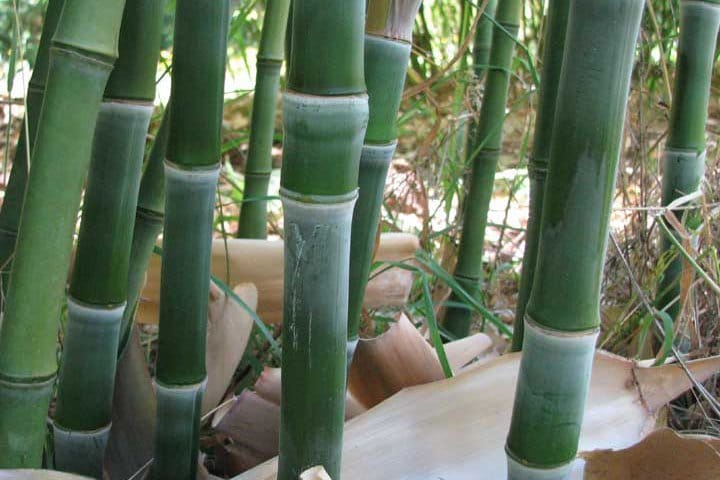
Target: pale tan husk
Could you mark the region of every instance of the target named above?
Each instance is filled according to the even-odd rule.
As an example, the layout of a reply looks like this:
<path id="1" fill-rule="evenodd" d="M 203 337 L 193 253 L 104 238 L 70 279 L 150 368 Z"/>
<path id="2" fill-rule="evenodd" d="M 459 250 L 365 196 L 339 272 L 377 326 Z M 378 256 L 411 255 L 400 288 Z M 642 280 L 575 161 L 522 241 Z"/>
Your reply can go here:
<path id="1" fill-rule="evenodd" d="M 267 324 L 279 325 L 282 321 L 283 271 L 283 243 L 279 241 L 236 239 L 215 239 L 212 246 L 212 273 L 230 286 L 250 282 L 256 286 L 258 293 L 257 315 Z M 369 281 L 364 303 L 365 308 L 394 307 L 403 306 L 406 302 L 412 286 L 412 272 L 392 267 Z M 149 324 L 157 324 L 159 310 L 160 260 L 159 256 L 152 256 L 149 266 L 146 284 L 141 293 L 141 300 L 137 317 L 138 323 Z M 403 261 L 413 257 L 414 252 L 420 247 L 416 236 L 402 233 L 382 234 L 375 261 Z"/>
<path id="2" fill-rule="evenodd" d="M 502 479 L 506 474 L 505 440 L 508 430 L 520 358 L 519 354 L 509 354 L 479 366 L 468 368 L 454 378 L 406 389 L 349 422 L 345 431 L 342 478 L 346 480 L 414 479 L 441 478 L 448 480 L 475 480 L 481 471 L 483 478 Z M 598 351 L 595 359 L 589 396 L 580 443 L 580 451 L 628 448 L 644 438 L 656 428 L 656 414 L 642 400 L 643 392 L 657 391 L 657 387 L 675 375 L 674 366 L 644 369 L 625 359 Z M 274 459 L 239 476 L 235 480 L 274 480 L 277 465 Z M 720 368 L 720 358 L 714 357 L 687 364 L 699 382 Z M 368 468 L 368 458 L 382 468 Z"/>

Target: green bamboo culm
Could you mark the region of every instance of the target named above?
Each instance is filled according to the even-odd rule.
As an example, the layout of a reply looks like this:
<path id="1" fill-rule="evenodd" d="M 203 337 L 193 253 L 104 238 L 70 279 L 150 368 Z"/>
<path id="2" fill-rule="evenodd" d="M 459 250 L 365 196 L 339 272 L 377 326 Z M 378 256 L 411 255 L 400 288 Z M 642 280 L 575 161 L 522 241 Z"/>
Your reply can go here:
<path id="1" fill-rule="evenodd" d="M 268 0 L 266 7 L 257 62 L 257 69 L 255 91 L 251 121 L 248 157 L 245 172 L 245 190 L 239 218 L 237 238 L 265 239 L 267 235 L 267 201 L 268 189 L 272 168 L 272 149 L 281 69 L 284 58 L 285 35 L 287 28 L 290 0 Z"/>
<path id="2" fill-rule="evenodd" d="M 334 480 L 340 480 L 340 472 L 346 381 L 346 354 L 351 220 L 357 195 L 359 161 L 368 118 L 368 105 L 363 66 L 365 2 L 350 0 L 293 0 L 291 49 L 288 88 L 283 97 L 284 155 L 281 176 L 281 194 L 284 211 L 284 293 L 281 420 L 278 480 L 296 480 L 305 469 L 322 464 Z"/>
<path id="3" fill-rule="evenodd" d="M 147 160 L 140 184 L 129 265 L 127 302 L 121 324 L 113 402 L 113 423 L 107 445 L 105 467 L 110 478 L 128 478 L 144 467 L 151 460 L 154 438 L 155 424 L 156 400 L 142 348 L 139 344 L 138 328 L 133 324 L 149 261 L 163 227 L 164 211 L 164 165 L 169 129 L 170 109 L 166 108 Z M 128 449 L 128 443 L 132 443 L 135 447 Z M 133 407 L 139 407 L 140 412 L 135 411 Z"/>
<path id="4" fill-rule="evenodd" d="M 491 18 L 494 18 L 497 6 L 498 0 L 488 0 L 482 17 L 478 23 L 473 41 L 472 57 L 473 61 L 473 72 L 477 80 L 481 80 L 486 72 L 490 62 L 490 56 L 494 26 Z M 469 145 L 476 138 L 472 135 L 467 138 Z M 472 152 L 475 148 L 469 149 L 466 152 Z"/>
<path id="5" fill-rule="evenodd" d="M 495 173 L 502 148 L 502 131 L 514 53 L 522 9 L 522 0 L 498 0 L 495 20 L 503 29 L 494 24 L 489 64 L 487 68 L 483 101 L 478 122 L 471 130 L 473 150 L 468 152 L 468 160 L 472 163 L 469 188 L 466 196 L 461 236 L 454 276 L 456 280 L 467 292 L 475 297 L 480 295 L 483 266 L 482 262 L 485 231 L 489 206 L 493 190 Z M 461 338 L 468 335 L 472 320 L 472 314 L 470 310 L 461 306 L 449 306 L 445 316 L 445 328 L 456 337 Z M 449 300 L 456 304 L 462 303 L 461 298 L 454 293 Z"/>
<path id="6" fill-rule="evenodd" d="M 547 11 L 542 61 L 542 79 L 540 85 L 533 144 L 528 167 L 528 175 L 530 179 L 530 204 L 525 246 L 512 341 L 512 351 L 521 351 L 524 334 L 524 315 L 534 277 L 543 206 L 543 200 L 550 153 L 550 145 L 552 136 L 559 80 L 561 71 L 570 0 L 550 0 Z"/>
<path id="7" fill-rule="evenodd" d="M 223 95 L 229 16 L 228 0 L 177 0 L 176 8 L 169 135 L 165 165 L 165 209 L 160 301 L 160 323 L 156 377 L 157 403 L 157 423 L 152 477 L 156 479 L 195 480 L 197 469 L 201 402 L 206 380 L 205 352 L 210 270 L 210 254 L 215 192 L 220 168 Z"/>
<path id="8" fill-rule="evenodd" d="M 644 4 L 643 0 L 571 0 L 565 50 L 558 92 L 535 277 L 525 316 L 525 335 L 512 419 L 507 444 L 509 480 L 564 479 L 576 455 L 596 342 L 599 330 L 600 290 L 616 174 L 621 150 L 623 129 L 635 48 Z"/>
<path id="9" fill-rule="evenodd" d="M 15 247 L 25 191 L 28 177 L 28 169 L 30 154 L 35 138 L 38 120 L 43 100 L 49 64 L 49 52 L 51 43 L 65 0 L 49 0 L 45 14 L 43 28 L 32 74 L 28 86 L 25 103 L 26 111 L 15 152 L 10 175 L 0 210 L 0 279 L 1 285 L 0 308 L 6 295 Z"/>
<path id="10" fill-rule="evenodd" d="M 120 33 L 119 56 L 107 85 L 97 121 L 73 272 L 67 300 L 68 316 L 58 386 L 54 425 L 55 467 L 60 470 L 101 478 L 104 454 L 110 429 L 113 392 L 120 327 L 127 300 L 129 261 L 136 207 L 147 132 L 152 113 L 164 7 L 164 2 L 153 0 L 127 0 Z"/>
<path id="11" fill-rule="evenodd" d="M 717 34 L 720 23 L 720 2 L 712 0 L 681 0 L 680 5 L 680 32 L 678 44 L 677 63 L 670 120 L 669 134 L 663 157 L 662 205 L 666 206 L 681 197 L 692 193 L 699 189 L 704 176 L 706 148 L 706 125 Z M 657 309 L 665 310 L 675 321 L 681 311 L 680 284 L 684 262 L 678 254 L 669 263 L 659 283 L 656 302 Z M 661 244 L 662 252 L 670 252 L 674 250 L 670 239 L 663 237 Z M 683 211 L 676 211 L 677 218 L 683 218 Z"/>
<path id="12" fill-rule="evenodd" d="M 124 0 L 75 0 L 64 5 L 50 50 L 50 62 L 44 99 L 31 156 L 31 164 L 0 336 L 0 468 L 40 467 L 45 437 L 45 420 L 57 370 L 56 349 L 59 318 L 72 248 L 73 236 L 84 178 L 90 161 L 93 135 L 106 84 L 116 57 Z"/>
<path id="13" fill-rule="evenodd" d="M 162 120 L 154 141 L 140 182 L 129 262 L 127 294 L 127 302 L 122 318 L 118 351 L 118 356 L 122 355 L 130 337 L 141 291 L 144 285 L 147 268 L 158 238 L 163 228 L 165 201 L 165 190 L 164 163 L 169 135 L 170 117 L 170 109 L 166 108 L 163 114 Z"/>
<path id="14" fill-rule="evenodd" d="M 348 344 L 347 349 L 348 367 L 351 363 L 357 341 L 363 300 L 372 262 L 386 179 L 389 166 L 396 148 L 398 135 L 397 121 L 410 55 L 414 21 L 422 0 L 369 0 L 367 9 L 364 59 L 365 79 L 369 96 L 369 121 L 360 159 L 358 183 L 359 192 L 352 220 L 349 289 L 348 326 Z"/>

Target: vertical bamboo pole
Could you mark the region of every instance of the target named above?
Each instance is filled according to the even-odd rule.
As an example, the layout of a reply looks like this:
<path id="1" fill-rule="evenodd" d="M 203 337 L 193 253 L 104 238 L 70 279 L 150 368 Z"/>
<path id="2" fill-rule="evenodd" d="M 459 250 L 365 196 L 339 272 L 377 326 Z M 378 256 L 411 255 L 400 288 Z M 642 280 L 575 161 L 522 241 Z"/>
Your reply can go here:
<path id="1" fill-rule="evenodd" d="M 561 71 L 570 0 L 550 0 L 546 17 L 542 64 L 542 77 L 540 86 L 533 145 L 528 167 L 528 173 L 530 180 L 530 209 L 526 235 L 526 243 L 523 259 L 512 342 L 512 351 L 521 351 L 524 334 L 524 315 L 534 276 L 543 206 L 543 199 L 548 166 L 559 79 Z"/>
<path id="2" fill-rule="evenodd" d="M 358 183 L 359 192 L 352 219 L 351 238 L 348 319 L 348 367 L 351 362 L 357 341 L 363 300 L 368 280 L 374 249 L 388 168 L 396 147 L 398 134 L 397 121 L 411 49 L 413 25 L 421 0 L 369 0 L 366 22 L 364 63 L 365 67 L 365 79 L 369 96 L 369 121 L 360 159 Z"/>
<path id="3" fill-rule="evenodd" d="M 498 0 L 495 21 L 504 28 L 493 28 L 492 44 L 488 69 L 486 75 L 484 99 L 477 126 L 473 131 L 475 149 L 469 154 L 472 159 L 472 170 L 469 189 L 465 202 L 465 210 L 457 263 L 454 274 L 456 280 L 470 295 L 479 296 L 482 278 L 482 261 L 486 221 L 493 189 L 495 172 L 502 148 L 502 129 L 504 121 L 513 57 L 522 9 L 522 0 Z M 470 309 L 459 307 L 449 307 L 446 312 L 445 327 L 457 337 L 465 337 L 469 334 L 472 318 Z M 450 301 L 461 303 L 460 298 L 453 294 Z"/>
<path id="4" fill-rule="evenodd" d="M 36 59 L 32 74 L 28 86 L 25 105 L 26 109 L 25 116 L 16 148 L 11 171 L 0 211 L 0 277 L 2 294 L 0 300 L 1 306 L 7 293 L 12 262 L 12 258 L 15 248 L 23 201 L 28 175 L 28 164 L 37 129 L 37 124 L 43 100 L 49 66 L 49 52 L 52 39 L 64 4 L 64 0 L 50 0 L 47 7 Z"/>
<path id="5" fill-rule="evenodd" d="M 210 253 L 215 192 L 220 167 L 221 131 L 229 7 L 227 0 L 177 0 L 175 23 L 170 126 L 165 167 L 165 206 L 163 252 L 160 301 L 160 330 L 156 379 L 157 399 L 157 420 L 154 461 L 152 469 L 153 478 L 182 480 L 195 478 L 197 470 L 200 407 L 206 379 L 205 350 L 210 268 Z"/>
<path id="6" fill-rule="evenodd" d="M 272 170 L 272 148 L 281 68 L 284 58 L 285 35 L 287 28 L 290 0 L 268 0 L 266 7 L 257 62 L 256 81 L 250 131 L 249 149 L 245 173 L 245 190 L 240 213 L 237 237 L 263 239 L 267 238 L 267 201 L 263 199 L 268 193 L 268 187 Z"/>
<path id="7" fill-rule="evenodd" d="M 635 48 L 643 7 L 643 0 L 571 0 L 565 51 L 559 85 L 535 278 L 525 317 L 525 338 L 511 425 L 506 447 L 510 480 L 525 479 L 564 479 L 576 454 L 599 323 L 600 288 L 616 174 L 621 148 L 624 122 Z"/>
<path id="8" fill-rule="evenodd" d="M 473 57 L 473 69 L 476 79 L 482 80 L 485 72 L 489 66 L 493 32 L 495 27 L 490 18 L 494 18 L 497 7 L 498 0 L 488 0 L 483 13 L 483 17 L 479 22 L 476 28 L 475 36 L 473 42 L 472 59 Z M 467 137 L 469 142 L 475 137 L 471 135 Z M 467 149 L 467 154 L 470 154 L 474 149 Z"/>
<path id="9" fill-rule="evenodd" d="M 705 133 L 717 34 L 720 23 L 720 2 L 709 0 L 681 0 L 680 5 L 680 35 L 678 43 L 678 64 L 675 79 L 669 133 L 663 157 L 662 205 L 666 206 L 680 197 L 692 193 L 698 189 L 704 175 L 705 165 L 706 137 Z M 664 309 L 673 319 L 677 319 L 681 309 L 680 282 L 683 266 L 683 259 L 676 255 L 669 263 L 658 286 L 656 305 L 660 309 Z M 662 252 L 673 251 L 671 240 L 663 236 L 661 243 Z M 682 218 L 684 212 L 676 211 L 677 218 Z"/>
<path id="10" fill-rule="evenodd" d="M 140 297 L 140 293 L 145 282 L 145 274 L 158 237 L 162 231 L 163 225 L 165 204 L 164 173 L 164 163 L 169 133 L 170 120 L 170 111 L 167 107 L 164 112 L 162 121 L 149 155 L 147 163 L 140 182 L 128 271 L 127 302 L 121 323 L 118 356 L 122 355 L 131 334 L 135 315 Z"/>
<path id="11" fill-rule="evenodd" d="M 71 254 L 73 234 L 83 181 L 89 163 L 94 127 L 105 87 L 117 53 L 117 45 L 124 0 L 75 0 L 64 5 L 50 51 L 50 62 L 44 101 L 38 122 L 36 138 L 31 155 L 31 168 L 26 192 L 0 337 L 0 462 L 0 468 L 19 467 L 39 467 L 45 438 L 45 420 L 57 370 L 56 354 L 57 330 L 62 298 Z"/>
<path id="12" fill-rule="evenodd" d="M 333 479 L 339 480 L 344 416 L 350 239 L 352 213 L 357 195 L 359 159 L 368 118 L 368 107 L 363 68 L 363 34 L 365 2 L 351 0 L 293 0 L 291 51 L 288 88 L 283 97 L 284 155 L 281 177 L 281 194 L 284 210 L 285 247 L 282 382 L 279 471 L 278 480 L 295 480 L 309 467 L 322 464 Z"/>
<path id="13" fill-rule="evenodd" d="M 153 109 L 155 82 L 160 44 L 164 2 L 151 0 L 127 0 L 120 32 L 119 57 L 107 85 L 97 121 L 73 272 L 68 298 L 68 319 L 59 378 L 54 424 L 55 466 L 60 470 L 101 478 L 104 453 L 110 431 L 113 390 L 120 327 L 127 297 L 129 259 L 146 136 Z"/>

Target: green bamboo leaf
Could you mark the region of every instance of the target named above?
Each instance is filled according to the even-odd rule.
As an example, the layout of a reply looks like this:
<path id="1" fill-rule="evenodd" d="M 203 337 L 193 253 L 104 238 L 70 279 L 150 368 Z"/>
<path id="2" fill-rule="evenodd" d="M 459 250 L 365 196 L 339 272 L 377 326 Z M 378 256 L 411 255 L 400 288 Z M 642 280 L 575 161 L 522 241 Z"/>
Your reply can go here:
<path id="1" fill-rule="evenodd" d="M 465 308 L 470 308 L 474 311 L 480 314 L 489 321 L 503 334 L 509 337 L 513 335 L 512 330 L 506 325 L 496 316 L 471 295 L 445 270 L 428 254 L 422 250 L 416 253 L 415 259 L 425 266 L 435 275 L 450 287 L 454 293 L 460 297 L 465 303 Z"/>

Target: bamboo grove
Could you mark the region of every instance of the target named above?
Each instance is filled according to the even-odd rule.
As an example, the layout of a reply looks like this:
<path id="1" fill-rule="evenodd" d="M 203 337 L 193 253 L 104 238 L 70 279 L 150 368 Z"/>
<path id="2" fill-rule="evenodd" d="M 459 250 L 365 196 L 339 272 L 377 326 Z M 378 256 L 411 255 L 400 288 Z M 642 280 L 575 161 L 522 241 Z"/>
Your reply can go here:
<path id="1" fill-rule="evenodd" d="M 511 125 L 507 120 L 519 95 L 534 98 L 527 145 L 527 175 L 529 206 L 513 321 L 501 326 L 518 358 L 517 381 L 505 445 L 499 445 L 509 480 L 563 480 L 577 458 L 601 323 L 601 293 L 618 172 L 625 152 L 624 134 L 646 0 L 547 0 L 533 52 L 525 44 L 526 3 L 521 0 L 492 0 L 460 3 L 459 73 L 449 88 L 435 85 L 446 71 L 428 60 L 426 9 L 421 0 L 265 0 L 257 49 L 243 173 L 230 172 L 227 112 L 228 80 L 234 66 L 235 3 L 225 0 L 48 0 L 37 54 L 26 90 L 24 114 L 0 211 L 0 469 L 52 469 L 94 478 L 196 479 L 223 461 L 218 452 L 232 444 L 209 419 L 234 411 L 263 378 L 261 356 L 272 350 L 281 365 L 273 415 L 260 416 L 263 435 L 272 437 L 278 480 L 296 480 L 318 466 L 333 480 L 345 479 L 346 421 L 358 401 L 351 388 L 363 341 L 372 342 L 382 324 L 391 330 L 406 320 L 446 376 L 453 376 L 444 349 L 498 320 L 484 294 L 490 208 Z M 649 307 L 654 320 L 669 318 L 681 332 L 693 274 L 683 254 L 698 241 L 700 196 L 708 160 L 707 130 L 720 19 L 719 0 L 680 0 L 677 58 L 661 160 L 660 232 L 661 274 Z M 437 103 L 442 94 L 452 98 L 454 113 L 475 87 L 479 93 L 452 143 L 461 164 L 459 201 L 448 208 L 449 258 L 443 265 L 424 252 L 382 267 L 376 257 L 382 234 L 388 232 L 383 211 L 399 200 L 388 191 L 396 156 L 408 154 L 403 135 L 417 126 L 403 114 L 421 93 Z M 282 278 L 272 279 L 280 294 L 281 323 L 270 326 L 229 287 L 231 241 L 282 247 Z M 202 402 L 211 376 L 208 335 L 214 284 L 252 320 L 250 348 L 243 344 L 222 401 L 207 411 Z M 368 285 L 387 270 L 414 274 L 400 310 L 366 308 Z M 143 330 L 147 353 L 140 347 L 139 313 L 153 255 L 160 255 L 158 327 Z M 214 242 L 223 233 L 227 279 L 214 276 Z M 282 207 L 281 240 L 268 239 L 271 201 Z M 272 190 L 273 150 L 282 141 L 279 195 Z M 242 190 L 231 220 L 225 215 L 224 188 Z M 652 354 L 668 355 L 667 333 L 656 328 Z M 145 411 L 118 413 L 127 394 Z M 124 437 L 125 428 L 144 433 L 143 448 Z M 518 81 L 521 67 L 533 72 L 534 89 Z M 170 90 L 167 105 L 157 99 L 164 77 Z M 433 235 L 421 232 L 422 247 L 430 250 Z M 449 437 L 458 426 L 439 425 Z M 429 68 L 427 79 L 418 74 L 419 65 Z M 405 359 L 391 356 L 399 372 Z M 242 178 L 239 189 L 228 177 Z"/>

